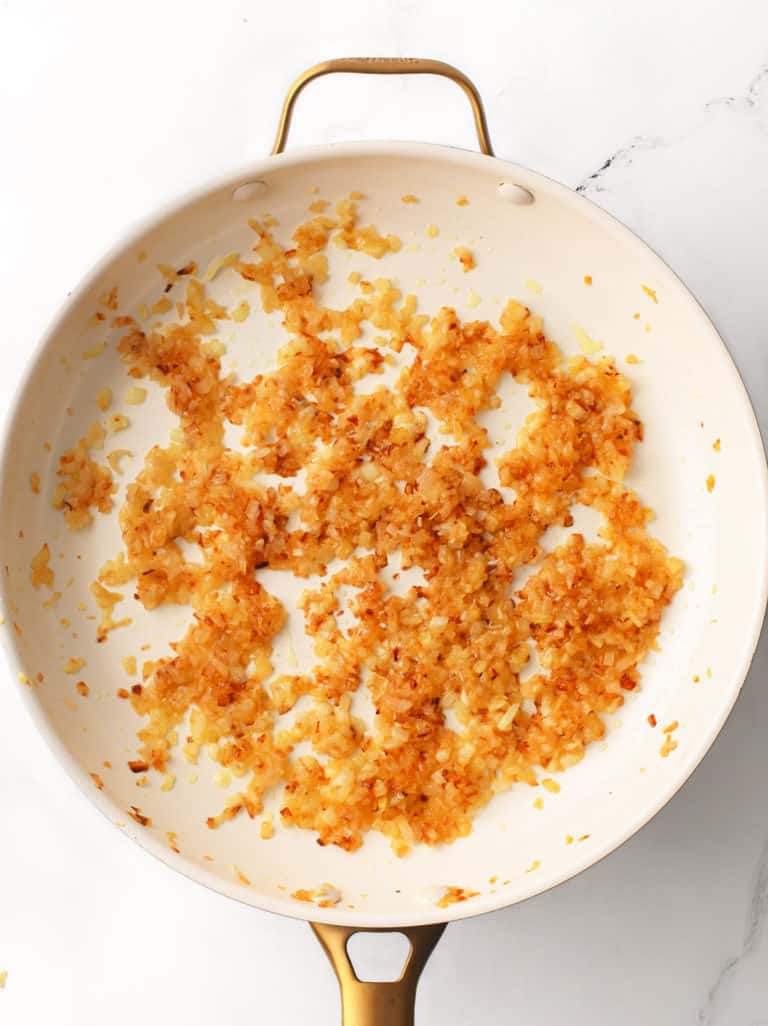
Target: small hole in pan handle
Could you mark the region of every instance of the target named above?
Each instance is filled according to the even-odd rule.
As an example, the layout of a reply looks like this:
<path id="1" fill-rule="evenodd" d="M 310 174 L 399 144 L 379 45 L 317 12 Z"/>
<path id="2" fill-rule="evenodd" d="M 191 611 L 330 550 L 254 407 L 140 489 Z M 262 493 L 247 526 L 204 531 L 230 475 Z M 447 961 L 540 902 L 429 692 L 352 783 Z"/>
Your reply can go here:
<path id="1" fill-rule="evenodd" d="M 283 152 L 286 144 L 293 111 L 297 97 L 307 84 L 313 80 L 331 73 L 392 74 L 431 74 L 447 78 L 455 83 L 463 90 L 469 101 L 472 110 L 480 151 L 487 155 L 493 155 L 485 113 L 481 98 L 474 84 L 462 71 L 447 63 L 430 59 L 408 58 L 383 58 L 339 58 L 317 64 L 303 72 L 294 82 L 288 91 L 282 109 L 275 141 L 272 150 L 273 155 Z"/>
<path id="2" fill-rule="evenodd" d="M 328 924 L 310 923 L 332 965 L 338 980 L 341 994 L 343 1026 L 414 1026 L 414 1010 L 417 984 L 422 971 L 445 928 L 445 924 L 440 924 L 403 928 L 359 928 Z M 347 946 L 351 938 L 357 933 L 400 933 L 407 938 L 411 947 L 399 978 L 385 981 L 367 982 L 357 976 Z"/>

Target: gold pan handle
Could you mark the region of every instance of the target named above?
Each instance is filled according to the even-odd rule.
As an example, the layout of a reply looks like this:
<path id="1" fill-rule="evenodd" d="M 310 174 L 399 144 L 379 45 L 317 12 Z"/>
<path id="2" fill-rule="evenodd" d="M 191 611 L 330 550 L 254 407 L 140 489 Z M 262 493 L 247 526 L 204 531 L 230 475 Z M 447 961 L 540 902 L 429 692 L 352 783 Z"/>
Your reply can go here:
<path id="1" fill-rule="evenodd" d="M 338 58 L 317 64 L 303 72 L 294 82 L 287 93 L 281 113 L 277 132 L 272 151 L 273 155 L 284 152 L 293 111 L 298 96 L 307 84 L 315 79 L 331 73 L 392 74 L 430 74 L 445 77 L 459 85 L 467 96 L 471 106 L 480 150 L 486 155 L 493 156 L 483 104 L 475 85 L 463 72 L 448 63 L 429 59 L 407 58 Z"/>
<path id="2" fill-rule="evenodd" d="M 445 928 L 445 924 L 441 924 L 389 930 L 385 929 L 363 929 L 326 924 L 310 923 L 331 962 L 338 979 L 341 993 L 343 1026 L 414 1026 L 414 1009 L 417 984 L 422 971 Z M 347 942 L 355 933 L 402 933 L 408 939 L 411 949 L 399 979 L 391 982 L 364 982 L 357 977 L 347 950 Z"/>

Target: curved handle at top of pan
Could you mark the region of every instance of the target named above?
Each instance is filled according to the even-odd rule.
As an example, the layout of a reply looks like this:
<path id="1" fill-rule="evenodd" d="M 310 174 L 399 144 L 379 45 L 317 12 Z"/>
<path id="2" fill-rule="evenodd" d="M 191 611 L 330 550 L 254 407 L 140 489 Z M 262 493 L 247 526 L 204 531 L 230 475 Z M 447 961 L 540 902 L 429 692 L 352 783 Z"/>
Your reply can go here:
<path id="1" fill-rule="evenodd" d="M 342 1006 L 342 1026 L 414 1026 L 414 1010 L 417 984 L 422 971 L 445 928 L 445 924 L 427 925 L 400 929 L 347 927 L 312 922 L 311 925 L 334 969 L 339 983 Z M 347 950 L 348 941 L 355 933 L 402 933 L 410 943 L 410 950 L 399 979 L 385 982 L 367 982 L 358 978 Z"/>
<path id="2" fill-rule="evenodd" d="M 272 151 L 273 155 L 283 152 L 286 144 L 292 115 L 297 97 L 308 83 L 322 76 L 334 73 L 391 74 L 431 74 L 447 78 L 455 83 L 463 90 L 469 101 L 472 110 L 480 151 L 488 156 L 493 155 L 484 108 L 479 92 L 471 80 L 461 71 L 452 65 L 438 60 L 415 58 L 373 58 L 339 58 L 319 63 L 303 72 L 294 82 L 288 91 L 283 106 L 276 136 Z"/>

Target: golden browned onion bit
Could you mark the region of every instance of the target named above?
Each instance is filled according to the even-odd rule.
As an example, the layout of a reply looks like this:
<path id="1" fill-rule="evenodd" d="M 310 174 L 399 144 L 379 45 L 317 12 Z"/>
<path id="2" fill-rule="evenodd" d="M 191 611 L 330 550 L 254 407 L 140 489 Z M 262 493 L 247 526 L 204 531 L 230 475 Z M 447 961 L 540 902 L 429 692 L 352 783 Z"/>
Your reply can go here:
<path id="1" fill-rule="evenodd" d="M 460 246 L 454 249 L 453 254 L 460 262 L 465 273 L 475 268 L 476 264 L 473 253 L 466 247 Z"/>
<path id="2" fill-rule="evenodd" d="M 260 817 L 266 794 L 281 787 L 280 824 L 316 831 L 318 843 L 355 850 L 371 828 L 385 833 L 398 855 L 418 843 L 446 843 L 470 833 L 473 816 L 500 790 L 572 767 L 605 732 L 603 714 L 616 711 L 639 683 L 639 663 L 656 642 L 663 611 L 681 585 L 682 565 L 645 531 L 651 512 L 621 483 L 643 428 L 631 404 L 630 386 L 609 357 L 565 359 L 529 308 L 510 300 L 495 327 L 484 321 L 463 323 L 450 307 L 425 316 L 386 279 L 350 277 L 361 293 L 345 310 L 320 305 L 316 291 L 328 275 L 328 243 L 380 258 L 400 248 L 400 240 L 361 223 L 351 198 L 297 226 L 287 247 L 275 238 L 273 220 L 253 221 L 254 253 L 226 265 L 258 288 L 265 311 L 280 311 L 287 336 L 275 369 L 244 381 L 222 372 L 216 323 L 229 315 L 191 274 L 175 287 L 185 290 L 184 322 L 125 332 L 118 349 L 133 379 L 150 378 L 162 388 L 179 425 L 170 444 L 153 446 L 128 487 L 119 516 L 125 550 L 102 568 L 98 584 L 105 589 L 129 584 L 147 611 L 175 602 L 192 607 L 191 625 L 167 655 L 144 665 L 143 685 L 118 691 L 145 720 L 139 733 L 141 765 L 167 772 L 174 728 L 190 720 L 181 743 L 193 762 L 202 745 L 241 785 L 207 823 L 212 828 L 235 816 Z M 274 676 L 271 646 L 287 617 L 283 606 L 260 582 L 261 567 L 305 577 L 324 575 L 300 600 L 306 629 L 314 644 L 315 666 Z M 515 491 L 513 503 L 480 479 L 491 445 L 478 416 L 499 406 L 498 387 L 511 376 L 537 404 L 498 466 L 499 483 Z M 80 486 L 90 444 L 84 441 L 60 472 L 66 479 L 59 500 L 72 527 L 82 526 L 90 505 L 111 506 L 111 479 Z M 550 525 L 572 525 L 571 506 L 592 506 L 603 518 L 599 541 L 590 544 L 577 532 L 547 555 L 540 543 Z M 403 566 L 421 568 L 425 582 L 401 595 L 390 592 L 380 573 L 398 552 Z M 410 357 L 393 388 L 376 387 L 390 350 Z M 369 695 L 377 715 L 370 726 L 355 716 L 352 697 L 360 690 Z M 348 628 L 339 625 L 340 586 L 355 588 Z M 280 720 L 304 695 L 311 700 L 289 727 Z M 427 413 L 444 431 L 442 444 L 429 444 Z M 241 431 L 242 451 L 225 445 L 225 427 Z M 181 541 L 199 545 L 203 562 L 186 560 Z M 535 648 L 541 670 L 520 680 Z M 536 570 L 521 587 L 518 574 L 533 563 Z M 278 488 L 261 482 L 263 473 L 281 477 Z M 362 340 L 366 324 L 378 334 L 372 343 Z M 340 572 L 325 574 L 332 560 L 344 561 Z M 301 495 L 293 486 L 300 471 L 306 480 Z M 111 617 L 110 592 L 102 608 Z M 311 754 L 295 752 L 306 741 Z"/>
<path id="3" fill-rule="evenodd" d="M 52 590 L 55 582 L 54 573 L 49 564 L 50 558 L 50 549 L 47 543 L 44 543 L 30 562 L 30 580 L 35 589 L 39 589 L 42 585 Z"/>
<path id="4" fill-rule="evenodd" d="M 152 827 L 152 822 L 151 818 L 143 814 L 140 808 L 131 804 L 128 814 L 135 822 L 145 827 Z"/>
<path id="5" fill-rule="evenodd" d="M 54 492 L 53 507 L 64 511 L 64 516 L 69 527 L 73 529 L 83 528 L 92 522 L 91 506 L 103 513 L 108 513 L 113 509 L 112 495 L 116 490 L 111 471 L 106 467 L 93 461 L 90 455 L 93 450 L 103 448 L 106 433 L 100 423 L 94 422 L 85 436 L 79 440 L 76 446 L 61 456 L 57 473 L 61 480 Z"/>
<path id="6" fill-rule="evenodd" d="M 445 892 L 441 899 L 436 902 L 437 906 L 441 908 L 446 908 L 452 905 L 464 902 L 478 895 L 480 892 L 466 889 L 454 886 L 446 887 Z"/>

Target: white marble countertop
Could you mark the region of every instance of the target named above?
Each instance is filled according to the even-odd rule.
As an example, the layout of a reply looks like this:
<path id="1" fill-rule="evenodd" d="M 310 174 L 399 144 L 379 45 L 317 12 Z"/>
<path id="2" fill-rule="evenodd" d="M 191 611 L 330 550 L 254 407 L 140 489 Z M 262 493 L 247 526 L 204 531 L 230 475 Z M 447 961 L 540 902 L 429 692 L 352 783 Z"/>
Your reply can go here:
<path id="1" fill-rule="evenodd" d="M 0 5 L 0 117 L 4 140 L 0 177 L 4 327 L 0 337 L 0 410 L 5 408 L 36 339 L 71 287 L 131 220 L 205 177 L 268 152 L 282 95 L 293 74 L 318 60 L 337 55 L 426 55 L 457 63 L 475 79 L 484 95 L 496 151 L 584 191 L 642 235 L 688 282 L 718 323 L 749 388 L 765 433 L 768 421 L 768 8 L 762 0 L 647 0 L 639 6 L 607 0 L 547 0 L 534 4 L 340 0 L 268 6 L 249 0 L 133 2 L 106 0 L 4 0 Z M 765 1026 L 768 1022 L 768 742 L 768 646 L 764 638 L 745 689 L 722 735 L 687 786 L 642 832 L 607 860 L 560 888 L 526 904 L 449 927 L 421 983 L 417 1018 L 420 1026 L 512 1022 L 533 1026 Z M 2 1026 L 273 1021 L 330 1025 L 339 1022 L 335 980 L 307 926 L 231 903 L 170 872 L 121 837 L 78 796 L 31 727 L 7 675 L 0 697 L 0 969 L 9 973 L 0 1001 Z M 295 143 L 369 137 L 420 138 L 473 146 L 471 122 L 462 97 L 450 83 L 421 79 L 324 80 L 302 99 L 292 138 Z"/>

